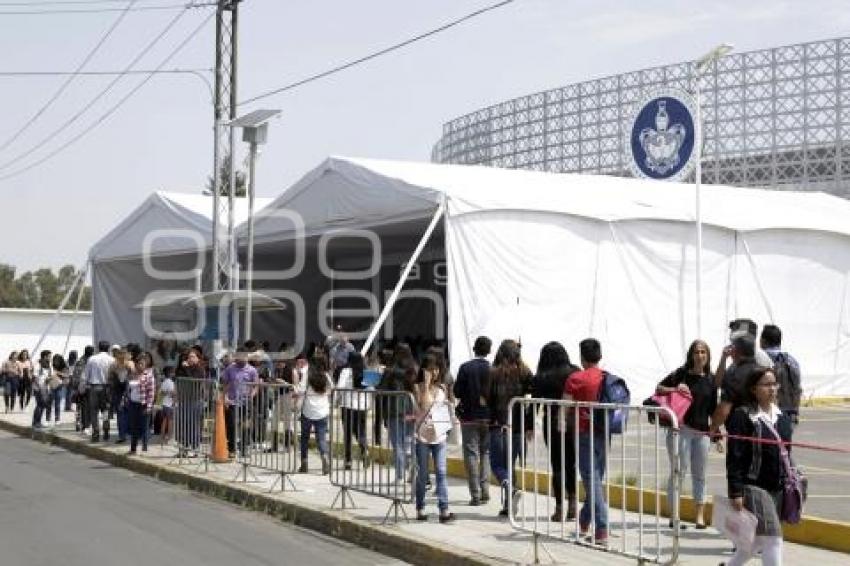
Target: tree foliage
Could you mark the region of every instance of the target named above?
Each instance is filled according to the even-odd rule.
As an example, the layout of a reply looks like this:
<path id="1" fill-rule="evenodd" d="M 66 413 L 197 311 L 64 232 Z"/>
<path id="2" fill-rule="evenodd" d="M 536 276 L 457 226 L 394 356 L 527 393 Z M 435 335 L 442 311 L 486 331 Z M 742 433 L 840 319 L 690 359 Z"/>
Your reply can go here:
<path id="1" fill-rule="evenodd" d="M 0 264 L 0 308 L 57 309 L 65 296 L 71 288 L 78 277 L 79 273 L 73 265 L 65 265 L 56 272 L 48 268 L 43 268 L 33 271 L 27 271 L 16 277 L 16 268 L 7 264 Z M 80 309 L 85 310 L 91 310 L 91 288 L 87 285 L 83 290 L 83 295 L 80 302 Z M 70 310 L 76 306 L 78 286 L 66 304 L 65 308 Z"/>
<path id="2" fill-rule="evenodd" d="M 229 153 L 224 156 L 220 170 L 221 185 L 220 196 L 228 196 L 230 189 L 230 167 L 231 157 Z M 239 197 L 245 197 L 247 193 L 246 174 L 243 170 L 236 169 L 236 191 L 234 196 Z M 214 179 L 210 176 L 207 181 L 207 190 L 211 195 L 214 188 Z"/>

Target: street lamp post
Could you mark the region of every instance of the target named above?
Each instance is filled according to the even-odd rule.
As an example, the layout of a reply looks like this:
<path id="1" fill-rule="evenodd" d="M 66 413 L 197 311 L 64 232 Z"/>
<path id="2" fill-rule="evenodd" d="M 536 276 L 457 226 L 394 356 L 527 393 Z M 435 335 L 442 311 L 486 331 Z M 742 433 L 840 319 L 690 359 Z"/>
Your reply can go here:
<path id="1" fill-rule="evenodd" d="M 233 132 L 233 128 L 243 128 L 243 141 L 248 142 L 250 150 L 249 159 L 249 179 L 247 191 L 249 209 L 248 214 L 248 241 L 246 263 L 246 292 L 245 333 L 246 341 L 252 337 L 253 283 L 254 233 L 255 172 L 258 145 L 264 144 L 267 138 L 268 120 L 279 114 L 281 110 L 257 110 L 246 115 L 237 118 L 228 124 Z M 232 180 L 231 190 L 235 190 L 235 184 Z"/>
<path id="2" fill-rule="evenodd" d="M 733 45 L 724 43 L 714 48 L 695 62 L 695 98 L 696 114 L 694 138 L 695 142 L 695 206 L 696 228 L 696 310 L 697 336 L 702 338 L 702 246 L 701 185 L 702 169 L 701 165 L 702 153 L 702 117 L 700 83 L 702 74 L 709 65 L 723 57 L 733 50 Z"/>

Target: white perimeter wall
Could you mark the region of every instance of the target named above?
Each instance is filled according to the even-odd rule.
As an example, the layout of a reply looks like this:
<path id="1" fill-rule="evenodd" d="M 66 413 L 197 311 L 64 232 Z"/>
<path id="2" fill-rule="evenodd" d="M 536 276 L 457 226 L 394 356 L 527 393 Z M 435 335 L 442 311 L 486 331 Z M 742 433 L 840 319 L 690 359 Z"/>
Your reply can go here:
<path id="1" fill-rule="evenodd" d="M 0 359 L 5 360 L 12 350 L 28 349 L 37 358 L 38 354 L 31 351 L 53 318 L 56 311 L 29 309 L 0 309 Z M 67 351 L 76 350 L 81 354 L 85 346 L 91 344 L 92 336 L 92 314 L 88 311 L 77 313 Z M 63 312 L 53 326 L 50 332 L 39 347 L 39 351 L 47 349 L 55 353 L 62 353 L 73 315 L 73 312 Z"/>

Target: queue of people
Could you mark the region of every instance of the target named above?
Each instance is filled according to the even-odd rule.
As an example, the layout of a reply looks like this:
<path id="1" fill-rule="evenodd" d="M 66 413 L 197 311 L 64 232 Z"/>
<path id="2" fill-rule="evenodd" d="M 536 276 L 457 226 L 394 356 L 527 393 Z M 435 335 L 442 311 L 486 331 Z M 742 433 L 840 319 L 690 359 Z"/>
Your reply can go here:
<path id="1" fill-rule="evenodd" d="M 579 342 L 579 365 L 573 364 L 565 346 L 553 340 L 541 348 L 535 373 L 523 361 L 520 343 L 506 339 L 498 345 L 492 364 L 488 360 L 494 344 L 487 336 L 478 337 L 473 345 L 474 358 L 460 365 L 456 380 L 450 373 L 444 348 L 435 344 L 415 353 L 404 341 L 364 358 L 341 332 L 331 339 L 293 357 L 269 355 L 269 344 L 250 341 L 212 365 L 198 345 L 174 354 L 159 345 L 149 353 L 132 344 L 122 347 L 103 342 L 67 359 L 44 351 L 34 365 L 26 351 L 12 352 L 2 365 L 5 410 L 10 412 L 34 399 L 33 428 L 41 428 L 43 419 L 60 423 L 60 411 L 74 409 L 77 430 L 91 429 L 91 442 L 110 441 L 110 421 L 117 421 L 117 443 L 129 441 L 131 454 L 147 450 L 152 427 L 166 443 L 174 432 L 175 407 L 181 402 L 175 379 L 219 380 L 223 391 L 228 452 L 231 458 L 253 441 L 250 427 L 240 427 L 261 383 L 288 384 L 288 417 L 300 420 L 300 439 L 287 434 L 282 440 L 289 446 L 299 442 L 300 473 L 308 473 L 309 439 L 315 436 L 323 475 L 330 472 L 330 448 L 327 440 L 333 389 L 355 392 L 337 398 L 341 414 L 344 468 L 351 471 L 355 453 L 364 468 L 371 464 L 369 434 L 379 443 L 386 428 L 396 482 L 415 482 L 416 519 L 428 520 L 425 505 L 433 465 L 439 523 L 455 521 L 449 505 L 446 462 L 449 434 L 460 434 L 471 507 L 484 504 L 490 499 L 492 473 L 500 488 L 501 518 L 516 509 L 522 495 L 516 486 L 516 462 L 527 440 L 539 431 L 548 448 L 554 506 L 551 522 L 578 520 L 581 535 L 598 544 L 608 543 L 608 506 L 604 489 L 610 432 L 593 425 L 593 410 L 548 411 L 538 416 L 512 400 L 519 398 L 597 402 L 609 374 L 602 369 L 602 344 L 592 337 Z M 658 381 L 656 396 L 685 396 L 688 401 L 677 428 L 666 435 L 671 470 L 667 484 L 669 511 L 675 503 L 676 484 L 688 475 L 696 510 L 695 529 L 706 529 L 706 465 L 712 441 L 719 442 L 726 430 L 728 495 L 735 509 L 746 509 L 758 518 L 758 544 L 752 549 L 739 549 L 728 564 L 742 564 L 759 550 L 764 564 L 781 564 L 783 452 L 775 442 L 790 442 L 798 419 L 801 391 L 800 364 L 781 347 L 781 330 L 773 324 L 764 326 L 757 348 L 754 322 L 741 319 L 730 324 L 730 341 L 713 370 L 709 345 L 700 339 L 690 343 L 682 365 Z M 373 403 L 369 395 L 356 394 L 375 390 L 397 395 L 398 403 Z M 579 508 L 577 474 L 584 485 L 584 500 Z M 375 428 L 366 426 L 371 411 Z"/>

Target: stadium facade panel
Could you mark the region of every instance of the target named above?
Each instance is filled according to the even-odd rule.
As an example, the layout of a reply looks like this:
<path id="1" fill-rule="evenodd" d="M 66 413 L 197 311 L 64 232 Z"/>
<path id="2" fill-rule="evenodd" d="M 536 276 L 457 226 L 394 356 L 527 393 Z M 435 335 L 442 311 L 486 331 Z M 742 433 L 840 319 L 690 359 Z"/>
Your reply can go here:
<path id="1" fill-rule="evenodd" d="M 704 142 L 702 166 L 704 183 L 825 191 L 850 199 L 850 37 L 727 55 L 709 66 L 701 76 L 701 87 Z M 645 92 L 655 87 L 672 87 L 694 92 L 695 72 L 694 62 L 684 62 L 578 83 L 501 102 L 454 119 L 443 126 L 442 136 L 432 150 L 432 162 L 470 164 L 549 171 L 631 176 L 624 136 L 625 120 Z"/>

